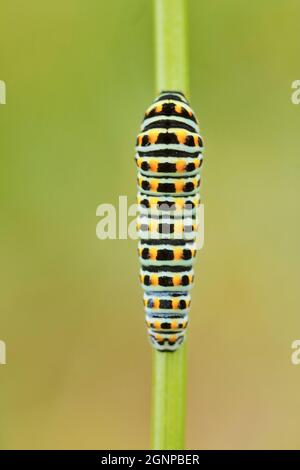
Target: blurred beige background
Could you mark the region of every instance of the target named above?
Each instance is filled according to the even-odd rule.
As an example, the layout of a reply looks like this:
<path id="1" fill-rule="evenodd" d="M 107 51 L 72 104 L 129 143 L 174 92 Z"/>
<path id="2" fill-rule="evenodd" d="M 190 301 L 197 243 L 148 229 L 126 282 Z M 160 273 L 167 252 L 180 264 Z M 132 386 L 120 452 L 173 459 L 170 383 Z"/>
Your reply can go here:
<path id="1" fill-rule="evenodd" d="M 135 241 L 99 241 L 95 235 L 97 205 L 103 202 L 117 204 L 119 194 L 128 195 L 129 202 L 135 202 L 136 171 L 133 159 L 135 138 L 143 112 L 154 96 L 152 7 L 150 0 L 88 0 L 37 1 L 0 0 L 0 78 L 7 84 L 7 104 L 0 107 L 1 203 L 0 338 L 7 343 L 7 365 L 0 367 L 0 447 L 4 449 L 27 448 L 73 448 L 132 449 L 149 447 L 149 415 L 151 352 L 145 332 Z M 300 107 L 291 103 L 291 84 L 299 75 L 299 0 L 229 0 L 225 1 L 193 0 L 189 1 L 191 94 L 192 104 L 199 117 L 206 146 L 202 193 L 205 204 L 205 247 L 198 258 L 188 349 L 188 392 L 187 447 L 197 449 L 300 448 L 300 366 L 291 365 L 291 341 L 300 339 L 299 246 L 299 141 Z"/>

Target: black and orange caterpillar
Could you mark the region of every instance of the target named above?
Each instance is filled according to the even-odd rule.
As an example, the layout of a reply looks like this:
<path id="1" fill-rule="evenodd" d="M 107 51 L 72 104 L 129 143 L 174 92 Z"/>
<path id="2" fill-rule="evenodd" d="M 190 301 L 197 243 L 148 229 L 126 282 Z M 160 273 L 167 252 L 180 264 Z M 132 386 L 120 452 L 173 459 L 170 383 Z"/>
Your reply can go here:
<path id="1" fill-rule="evenodd" d="M 139 207 L 138 230 L 140 239 L 138 248 L 141 265 L 140 279 L 144 292 L 144 304 L 149 335 L 152 345 L 160 351 L 175 351 L 184 340 L 191 300 L 190 292 L 194 279 L 193 263 L 196 252 L 197 209 L 200 203 L 200 170 L 203 160 L 203 143 L 199 133 L 197 120 L 183 93 L 175 91 L 163 91 L 146 112 L 141 127 L 141 131 L 137 138 L 136 151 L 136 162 L 138 169 L 138 201 Z"/>

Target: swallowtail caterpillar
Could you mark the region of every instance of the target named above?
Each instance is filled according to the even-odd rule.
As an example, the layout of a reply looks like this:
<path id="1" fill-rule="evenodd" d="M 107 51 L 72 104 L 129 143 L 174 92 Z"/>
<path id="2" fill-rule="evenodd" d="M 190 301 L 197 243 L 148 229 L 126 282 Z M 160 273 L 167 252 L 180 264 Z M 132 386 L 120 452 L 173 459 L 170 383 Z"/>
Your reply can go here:
<path id="1" fill-rule="evenodd" d="M 203 143 L 199 133 L 198 122 L 183 93 L 176 91 L 163 91 L 146 112 L 137 138 L 135 158 L 138 170 L 138 193 L 139 215 L 137 227 L 140 239 L 138 249 L 141 264 L 140 279 L 144 293 L 144 305 L 150 342 L 158 351 L 175 351 L 184 341 L 191 301 L 190 291 L 194 281 L 193 263 L 196 253 L 197 210 L 200 203 L 200 170 L 203 160 Z"/>

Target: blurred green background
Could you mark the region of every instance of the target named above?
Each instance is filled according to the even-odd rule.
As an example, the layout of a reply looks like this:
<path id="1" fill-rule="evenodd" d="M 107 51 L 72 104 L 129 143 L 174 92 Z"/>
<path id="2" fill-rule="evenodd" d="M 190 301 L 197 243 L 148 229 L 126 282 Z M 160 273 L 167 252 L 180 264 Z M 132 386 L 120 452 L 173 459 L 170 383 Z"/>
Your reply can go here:
<path id="1" fill-rule="evenodd" d="M 73 448 L 132 449 L 149 447 L 151 350 L 146 339 L 135 240 L 100 241 L 96 237 L 96 208 L 101 202 L 117 204 L 119 195 L 128 195 L 129 203 L 135 202 L 136 171 L 133 159 L 135 139 L 143 112 L 155 97 L 152 10 L 151 0 L 51 0 L 0 0 L 0 78 L 7 84 L 7 105 L 0 106 L 1 202 L 0 338 L 7 344 L 7 365 L 0 367 L 0 447 L 5 449 L 26 448 Z M 191 102 L 199 117 L 206 146 L 202 193 L 205 204 L 205 247 L 198 257 L 188 349 L 188 393 L 187 448 L 300 448 L 300 366 L 291 365 L 291 342 L 300 338 L 299 245 L 299 141 L 300 107 L 291 103 L 291 82 L 300 78 L 299 59 L 299 0 L 229 0 L 225 1 L 193 0 L 189 1 Z"/>

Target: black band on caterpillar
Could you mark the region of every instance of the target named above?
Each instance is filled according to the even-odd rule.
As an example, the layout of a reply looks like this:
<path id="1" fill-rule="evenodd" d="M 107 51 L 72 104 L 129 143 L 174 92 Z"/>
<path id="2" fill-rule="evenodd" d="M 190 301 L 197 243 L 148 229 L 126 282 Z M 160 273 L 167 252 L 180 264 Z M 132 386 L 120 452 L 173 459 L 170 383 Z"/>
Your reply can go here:
<path id="1" fill-rule="evenodd" d="M 160 351 L 175 351 L 184 340 L 191 300 L 189 292 L 194 282 L 193 264 L 196 253 L 195 243 L 197 226 L 196 212 L 200 203 L 200 170 L 203 160 L 203 142 L 200 136 L 197 120 L 183 93 L 176 91 L 163 91 L 146 112 L 137 140 L 135 161 L 138 168 L 138 202 L 140 210 L 138 221 L 139 242 L 138 251 L 141 263 L 140 279 L 144 292 L 144 305 L 149 336 L 151 344 Z"/>

